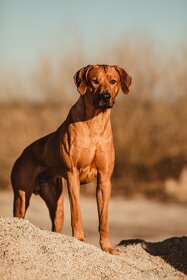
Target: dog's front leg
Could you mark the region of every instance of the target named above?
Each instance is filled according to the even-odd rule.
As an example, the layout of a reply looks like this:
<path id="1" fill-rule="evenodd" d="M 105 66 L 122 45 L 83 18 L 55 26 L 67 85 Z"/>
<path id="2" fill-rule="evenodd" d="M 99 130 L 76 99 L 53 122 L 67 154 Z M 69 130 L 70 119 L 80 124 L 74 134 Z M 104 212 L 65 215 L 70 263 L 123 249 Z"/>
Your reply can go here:
<path id="1" fill-rule="evenodd" d="M 104 176 L 101 175 L 103 174 L 98 174 L 97 183 L 97 189 L 96 193 L 97 199 L 97 205 L 98 209 L 99 223 L 100 243 L 101 249 L 112 254 L 117 254 L 119 250 L 112 248 L 111 243 L 109 237 L 108 217 L 108 206 L 111 194 L 111 183 L 110 178 L 108 178 Z"/>
<path id="2" fill-rule="evenodd" d="M 84 241 L 85 241 L 85 236 L 83 231 L 82 220 L 80 205 L 80 182 L 78 176 L 78 175 L 75 170 L 74 172 L 68 172 L 67 177 L 68 190 L 70 203 L 71 213 L 71 221 L 72 231 L 72 235 L 79 240 Z"/>

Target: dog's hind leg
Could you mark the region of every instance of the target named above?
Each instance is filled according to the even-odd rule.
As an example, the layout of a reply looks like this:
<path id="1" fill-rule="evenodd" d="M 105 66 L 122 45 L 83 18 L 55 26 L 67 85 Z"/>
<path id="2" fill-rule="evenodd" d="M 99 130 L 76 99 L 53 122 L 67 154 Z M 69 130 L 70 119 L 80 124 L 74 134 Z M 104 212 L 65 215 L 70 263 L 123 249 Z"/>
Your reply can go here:
<path id="1" fill-rule="evenodd" d="M 63 192 L 64 182 L 62 178 L 61 177 L 51 178 L 46 183 L 44 180 L 45 178 L 40 181 L 40 189 L 39 194 L 41 197 L 45 202 L 48 208 L 52 224 L 52 231 L 59 232 L 63 231 L 62 230 L 64 219 L 64 201 Z"/>
<path id="2" fill-rule="evenodd" d="M 28 153 L 24 152 L 17 160 L 14 165 L 12 169 L 11 176 L 11 181 L 14 194 L 13 213 L 14 217 L 23 218 L 25 217 L 26 211 L 29 205 L 29 203 L 31 196 L 33 192 L 35 182 L 35 178 L 37 174 L 37 168 L 32 158 Z"/>
<path id="3" fill-rule="evenodd" d="M 18 191 L 17 189 L 15 193 L 14 191 L 14 195 L 13 212 L 13 216 L 16 217 L 21 218 L 25 218 L 26 211 L 29 205 L 29 201 L 30 201 L 31 194 L 27 193 L 27 192 L 20 189 Z"/>
<path id="4" fill-rule="evenodd" d="M 28 174 L 25 172 L 24 176 L 19 173 L 13 173 L 12 176 L 11 181 L 12 179 L 12 186 L 14 194 L 13 211 L 13 216 L 16 217 L 21 218 L 25 218 L 26 211 L 29 205 L 29 204 L 33 189 L 33 185 L 25 178 Z"/>

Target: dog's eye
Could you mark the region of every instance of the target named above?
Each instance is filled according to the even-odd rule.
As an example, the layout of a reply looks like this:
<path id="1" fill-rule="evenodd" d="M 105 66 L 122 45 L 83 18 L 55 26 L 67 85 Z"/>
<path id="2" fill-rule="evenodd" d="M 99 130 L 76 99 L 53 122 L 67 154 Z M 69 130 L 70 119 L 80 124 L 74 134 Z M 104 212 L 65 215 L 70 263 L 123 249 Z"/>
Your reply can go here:
<path id="1" fill-rule="evenodd" d="M 114 84 L 117 82 L 116 80 L 112 79 L 108 82 L 113 85 Z"/>
<path id="2" fill-rule="evenodd" d="M 94 79 L 92 81 L 93 84 L 99 84 L 98 80 Z"/>

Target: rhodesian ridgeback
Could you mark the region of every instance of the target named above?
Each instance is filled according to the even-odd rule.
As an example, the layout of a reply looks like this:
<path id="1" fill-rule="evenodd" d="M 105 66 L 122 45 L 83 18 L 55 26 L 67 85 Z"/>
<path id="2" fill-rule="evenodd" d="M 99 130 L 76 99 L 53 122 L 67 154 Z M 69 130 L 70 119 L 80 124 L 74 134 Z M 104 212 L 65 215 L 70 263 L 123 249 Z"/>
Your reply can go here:
<path id="1" fill-rule="evenodd" d="M 71 217 L 72 235 L 79 240 L 85 241 L 85 237 L 82 224 L 80 205 L 80 184 L 90 183 L 97 176 L 97 185 L 96 192 L 99 222 L 100 243 L 101 249 L 112 254 L 117 254 L 117 249 L 112 248 L 109 237 L 108 222 L 108 206 L 111 193 L 111 176 L 113 172 L 115 156 L 110 118 L 111 109 L 114 105 L 115 99 L 120 89 L 123 93 L 128 94 L 131 82 L 131 78 L 124 69 L 117 66 L 101 65 L 90 65 L 82 68 L 75 74 L 74 78 L 75 84 L 80 95 L 79 99 L 72 107 L 64 123 L 55 131 L 37 140 L 27 147 L 15 163 L 12 170 L 11 178 L 14 195 L 14 217 L 24 218 L 32 193 L 40 195 L 44 200 L 49 210 L 53 231 L 61 232 L 64 218 L 63 195 L 64 178 L 67 182 L 71 212 Z"/>

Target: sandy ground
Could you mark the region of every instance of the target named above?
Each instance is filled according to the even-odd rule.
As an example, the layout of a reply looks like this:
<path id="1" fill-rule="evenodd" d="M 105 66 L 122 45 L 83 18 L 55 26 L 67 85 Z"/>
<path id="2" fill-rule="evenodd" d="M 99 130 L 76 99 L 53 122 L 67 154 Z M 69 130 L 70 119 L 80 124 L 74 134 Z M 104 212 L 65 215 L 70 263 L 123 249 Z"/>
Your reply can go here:
<path id="1" fill-rule="evenodd" d="M 157 243 L 152 243 L 139 240 L 123 241 L 118 247 L 120 251 L 118 257 L 105 253 L 95 246 L 81 242 L 73 238 L 60 234 L 54 233 L 37 228 L 26 220 L 15 218 L 0 218 L 0 279 L 7 280 L 20 279 L 18 280 L 53 279 L 82 279 L 88 280 L 105 279 L 113 279 L 118 280 L 122 279 L 133 280 L 164 280 L 182 280 L 187 279 L 187 247 L 187 237 L 173 238 Z"/>
<path id="2" fill-rule="evenodd" d="M 154 202 L 142 200 L 134 200 L 130 201 L 122 199 L 111 199 L 109 215 L 111 239 L 114 245 L 119 244 L 120 254 L 116 257 L 103 252 L 98 248 L 94 246 L 80 242 L 71 237 L 50 232 L 42 229 L 50 229 L 50 222 L 48 212 L 46 207 L 42 200 L 36 196 L 32 196 L 31 204 L 26 217 L 29 221 L 10 218 L 0 218 L 0 279 L 6 280 L 13 279 L 25 280 L 36 279 L 124 279 L 132 280 L 134 279 L 155 280 L 155 279 L 182 280 L 187 279 L 187 237 L 183 236 L 187 234 L 187 207 L 175 204 L 162 204 Z M 81 202 L 85 232 L 87 237 L 88 242 L 98 246 L 97 219 L 97 213 L 95 199 L 82 197 Z M 0 216 L 12 216 L 12 193 L 8 192 L 0 192 Z M 66 195 L 65 200 L 65 210 L 66 216 L 63 233 L 71 236 L 69 205 L 68 199 Z"/>

